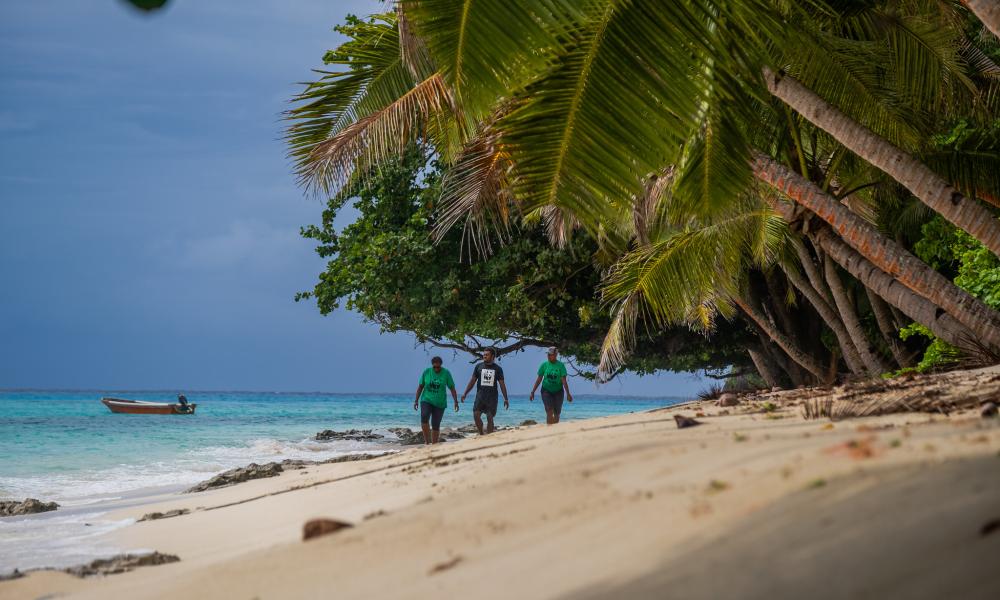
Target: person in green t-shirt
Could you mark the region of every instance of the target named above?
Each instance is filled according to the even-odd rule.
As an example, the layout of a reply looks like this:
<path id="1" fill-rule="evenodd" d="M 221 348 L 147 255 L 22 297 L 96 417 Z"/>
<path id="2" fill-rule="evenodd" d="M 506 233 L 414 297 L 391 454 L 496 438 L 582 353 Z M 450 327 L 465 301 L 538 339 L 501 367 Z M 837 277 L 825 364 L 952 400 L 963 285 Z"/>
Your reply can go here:
<path id="1" fill-rule="evenodd" d="M 459 411 L 459 402 L 454 381 L 449 371 L 442 367 L 442 359 L 436 355 L 431 361 L 432 366 L 424 370 L 420 378 L 414 402 L 414 411 L 420 409 L 421 417 L 421 427 L 426 445 L 439 443 L 440 426 L 446 406 L 446 388 L 450 389 L 454 402 L 454 411 Z"/>
<path id="2" fill-rule="evenodd" d="M 554 347 L 549 347 L 547 353 L 547 360 L 541 364 L 538 370 L 538 375 L 529 397 L 530 402 L 534 400 L 535 393 L 540 383 L 542 388 L 542 398 L 546 413 L 547 424 L 554 424 L 559 422 L 563 403 L 564 391 L 566 400 L 572 404 L 573 399 L 567 383 L 567 371 L 565 365 L 558 360 L 558 350 Z"/>

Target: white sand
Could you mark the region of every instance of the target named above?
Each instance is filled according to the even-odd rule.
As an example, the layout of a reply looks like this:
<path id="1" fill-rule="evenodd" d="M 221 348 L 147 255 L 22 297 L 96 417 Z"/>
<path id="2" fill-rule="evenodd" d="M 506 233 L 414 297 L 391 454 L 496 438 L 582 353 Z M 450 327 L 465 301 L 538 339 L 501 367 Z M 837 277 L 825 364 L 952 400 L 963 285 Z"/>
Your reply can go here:
<path id="1" fill-rule="evenodd" d="M 1000 532 L 981 536 L 979 526 L 1000 515 L 1000 419 L 984 420 L 971 412 L 942 416 L 903 414 L 832 423 L 803 420 L 794 405 L 773 413 L 717 416 L 719 409 L 701 405 L 509 431 L 361 462 L 323 465 L 201 494 L 181 494 L 165 503 L 125 511 L 124 516 L 180 508 L 192 509 L 190 515 L 132 525 L 114 534 L 121 546 L 178 554 L 182 561 L 104 578 L 82 580 L 58 573 L 38 573 L 0 585 L 0 598 L 25 598 L 66 593 L 79 598 L 378 598 L 733 597 L 937 597 L 1000 597 Z M 303 523 L 317 516 L 353 522 L 356 527 L 307 542 L 301 541 Z M 673 413 L 693 414 L 707 412 L 700 427 L 677 429 Z"/>

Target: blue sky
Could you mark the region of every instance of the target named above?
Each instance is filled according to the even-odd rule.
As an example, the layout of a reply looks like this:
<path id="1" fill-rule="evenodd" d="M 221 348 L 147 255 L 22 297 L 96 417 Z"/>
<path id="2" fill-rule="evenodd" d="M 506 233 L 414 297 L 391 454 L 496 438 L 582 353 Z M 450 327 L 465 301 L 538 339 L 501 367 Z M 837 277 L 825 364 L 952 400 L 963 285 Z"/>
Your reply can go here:
<path id="1" fill-rule="evenodd" d="M 315 0 L 234 2 L 221 0 L 173 0 L 169 9 L 151 16 L 138 14 L 118 0 L 5 0 L 0 6 L 0 280 L 0 387 L 127 389 L 219 389 L 346 392 L 409 391 L 434 349 L 417 346 L 411 335 L 384 335 L 353 312 L 321 317 L 313 304 L 292 302 L 295 292 L 310 288 L 324 264 L 297 232 L 301 225 L 318 222 L 322 206 L 295 187 L 281 141 L 280 112 L 326 51 L 340 42 L 331 28 L 346 15 L 376 12 L 380 2 Z M 668 374 L 652 377 L 625 377 L 599 389 L 583 381 L 574 384 L 577 392 L 649 395 L 687 395 L 705 384 L 689 375 Z M 527 393 L 541 351 L 504 359 L 509 388 L 516 393 Z M 463 380 L 469 367 L 466 357 L 445 354 L 446 364 Z"/>

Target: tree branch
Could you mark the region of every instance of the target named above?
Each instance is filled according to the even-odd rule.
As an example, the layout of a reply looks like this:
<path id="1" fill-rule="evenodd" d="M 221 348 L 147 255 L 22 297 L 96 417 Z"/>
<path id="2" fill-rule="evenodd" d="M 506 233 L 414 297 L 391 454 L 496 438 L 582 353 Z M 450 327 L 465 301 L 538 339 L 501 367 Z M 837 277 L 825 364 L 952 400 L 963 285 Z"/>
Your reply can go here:
<path id="1" fill-rule="evenodd" d="M 464 352 L 473 356 L 472 364 L 481 359 L 484 351 L 489 348 L 495 348 L 497 359 L 501 356 L 522 350 L 529 346 L 544 347 L 557 345 L 550 341 L 528 338 L 511 338 L 517 341 L 505 346 L 500 346 L 490 343 L 485 343 L 475 336 L 471 335 L 466 337 L 471 340 L 471 344 L 465 341 L 447 340 L 442 340 L 426 337 L 417 337 L 419 343 L 428 343 L 436 347 Z"/>

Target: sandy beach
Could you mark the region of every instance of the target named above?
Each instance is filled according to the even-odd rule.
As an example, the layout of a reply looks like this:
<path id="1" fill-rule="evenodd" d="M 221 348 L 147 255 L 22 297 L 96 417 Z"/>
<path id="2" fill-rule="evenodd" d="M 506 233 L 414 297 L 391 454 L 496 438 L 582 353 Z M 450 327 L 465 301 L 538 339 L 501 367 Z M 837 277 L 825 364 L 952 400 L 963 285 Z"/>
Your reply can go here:
<path id="1" fill-rule="evenodd" d="M 760 598 L 769 597 L 988 598 L 1000 591 L 1000 523 L 1000 423 L 971 409 L 944 415 L 905 413 L 840 421 L 806 420 L 800 403 L 791 400 L 776 408 L 755 402 L 724 410 L 706 402 L 660 410 L 548 426 L 538 425 L 357 462 L 321 465 L 207 492 L 171 496 L 167 502 L 126 509 L 114 518 L 138 517 L 147 512 L 189 508 L 184 516 L 135 524 L 113 534 L 122 548 L 153 550 L 180 556 L 179 562 L 106 577 L 80 579 L 60 572 L 39 572 L 0 584 L 0 598 L 169 598 L 452 597 L 472 593 L 481 598 Z M 302 525 L 314 517 L 350 522 L 354 527 L 302 542 Z M 703 425 L 679 430 L 674 415 L 698 416 Z"/>

